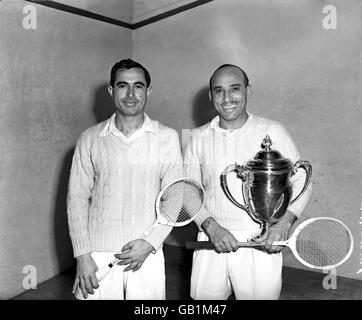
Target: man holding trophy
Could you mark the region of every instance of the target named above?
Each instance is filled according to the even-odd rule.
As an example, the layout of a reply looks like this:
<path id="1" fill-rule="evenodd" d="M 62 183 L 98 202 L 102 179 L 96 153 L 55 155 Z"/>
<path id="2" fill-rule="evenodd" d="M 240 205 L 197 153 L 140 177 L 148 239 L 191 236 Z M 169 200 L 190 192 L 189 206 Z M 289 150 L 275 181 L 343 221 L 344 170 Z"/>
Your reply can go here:
<path id="1" fill-rule="evenodd" d="M 192 130 L 189 142 L 186 147 L 184 156 L 186 175 L 202 183 L 206 191 L 206 202 L 204 208 L 195 221 L 199 228 L 198 241 L 211 241 L 215 250 L 198 250 L 194 251 L 191 281 L 191 297 L 198 300 L 203 299 L 225 300 L 233 291 L 236 299 L 279 299 L 282 281 L 282 247 L 272 245 L 273 242 L 287 239 L 292 226 L 307 204 L 311 194 L 311 168 L 307 161 L 300 161 L 300 157 L 294 142 L 282 125 L 277 122 L 254 115 L 246 110 L 247 102 L 250 92 L 249 80 L 245 72 L 237 66 L 226 64 L 216 69 L 210 79 L 209 97 L 219 115 L 205 125 Z M 266 242 L 262 249 L 238 248 L 237 241 L 247 241 Z M 226 176 L 232 171 L 237 172 L 236 176 Z M 248 164 L 241 167 L 235 163 Z"/>

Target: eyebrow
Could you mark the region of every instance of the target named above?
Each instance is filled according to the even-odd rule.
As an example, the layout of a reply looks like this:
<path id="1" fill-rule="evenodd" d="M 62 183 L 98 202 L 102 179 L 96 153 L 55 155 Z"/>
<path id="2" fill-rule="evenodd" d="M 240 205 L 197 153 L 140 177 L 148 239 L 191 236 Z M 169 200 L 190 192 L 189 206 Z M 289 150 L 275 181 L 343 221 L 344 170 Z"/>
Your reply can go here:
<path id="1" fill-rule="evenodd" d="M 137 85 L 141 85 L 145 87 L 146 85 L 145 83 L 141 81 L 138 81 L 132 84 Z M 127 84 L 125 85 L 131 84 L 125 81 L 119 81 L 116 83 L 116 87 L 117 86 L 121 84 Z"/>
<path id="2" fill-rule="evenodd" d="M 242 84 L 240 83 L 234 83 L 236 84 L 232 84 L 229 86 L 234 87 L 242 87 Z M 223 88 L 223 86 L 216 86 L 212 88 L 214 89 L 212 90 L 221 89 Z"/>
<path id="3" fill-rule="evenodd" d="M 141 81 L 138 81 L 134 83 L 134 84 L 145 86 L 147 85 L 145 83 Z"/>

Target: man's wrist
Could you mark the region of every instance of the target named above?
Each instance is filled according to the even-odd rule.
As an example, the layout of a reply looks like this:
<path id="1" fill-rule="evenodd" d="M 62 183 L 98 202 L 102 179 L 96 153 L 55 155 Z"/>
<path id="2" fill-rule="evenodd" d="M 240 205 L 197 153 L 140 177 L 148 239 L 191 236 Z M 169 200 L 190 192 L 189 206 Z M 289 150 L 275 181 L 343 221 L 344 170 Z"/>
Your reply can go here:
<path id="1" fill-rule="evenodd" d="M 140 238 L 138 239 L 144 241 L 145 244 L 147 244 L 147 248 L 146 250 L 150 252 L 148 253 L 155 253 L 157 252 L 156 247 L 156 245 L 151 243 L 148 239 L 142 238 Z"/>
<path id="2" fill-rule="evenodd" d="M 293 213 L 292 212 L 287 210 L 283 217 L 282 218 L 283 221 L 288 224 L 293 225 L 296 220 L 297 220 L 297 216 Z"/>
<path id="3" fill-rule="evenodd" d="M 206 218 L 202 223 L 201 226 L 204 231 L 208 234 L 209 234 L 210 229 L 214 226 L 216 222 L 212 217 L 210 217 Z"/>
<path id="4" fill-rule="evenodd" d="M 147 250 L 148 248 L 149 253 L 156 252 L 156 249 L 154 245 L 153 245 L 148 241 L 144 239 L 141 239 L 145 241 L 148 246 Z"/>
<path id="5" fill-rule="evenodd" d="M 76 257 L 76 260 L 79 261 L 85 261 L 91 259 L 91 253 L 87 253 Z"/>

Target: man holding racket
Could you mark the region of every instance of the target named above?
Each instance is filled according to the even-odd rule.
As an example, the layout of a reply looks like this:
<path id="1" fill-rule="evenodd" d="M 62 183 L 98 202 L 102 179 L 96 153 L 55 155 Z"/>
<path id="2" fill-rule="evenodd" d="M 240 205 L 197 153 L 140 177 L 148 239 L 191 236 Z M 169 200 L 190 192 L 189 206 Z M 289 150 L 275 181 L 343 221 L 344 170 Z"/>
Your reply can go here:
<path id="1" fill-rule="evenodd" d="M 173 228 L 166 225 L 160 225 L 145 233 L 155 221 L 155 199 L 162 188 L 182 175 L 182 159 L 177 132 L 148 117 L 144 110 L 151 91 L 149 72 L 140 64 L 130 59 L 124 59 L 115 64 L 112 69 L 108 91 L 114 103 L 115 112 L 109 119 L 94 126 L 83 132 L 78 140 L 73 157 L 68 194 L 68 220 L 73 249 L 77 262 L 77 268 L 73 291 L 79 299 L 139 299 L 152 300 L 165 299 L 165 281 L 164 258 L 162 250 L 162 243 Z M 122 261 L 112 268 L 104 279 L 98 283 L 95 273 L 106 265 L 116 257 Z"/>
<path id="2" fill-rule="evenodd" d="M 199 228 L 198 241 L 210 240 L 216 250 L 198 250 L 194 252 L 191 282 L 191 298 L 196 299 L 227 299 L 233 291 L 236 299 L 279 299 L 282 281 L 282 262 L 281 247 L 271 245 L 274 241 L 287 239 L 290 230 L 295 220 L 300 216 L 310 197 L 311 191 L 311 183 L 302 197 L 291 205 L 284 216 L 256 241 L 266 241 L 265 249 L 238 248 L 237 241 L 247 241 L 258 233 L 260 227 L 247 213 L 233 205 L 227 198 L 220 185 L 220 176 L 225 167 L 233 163 L 244 163 L 253 158 L 260 149 L 261 142 L 267 134 L 273 139 L 273 149 L 280 151 L 283 156 L 290 159 L 294 164 L 299 158 L 297 148 L 286 130 L 277 122 L 254 115 L 246 110 L 247 102 L 251 92 L 248 78 L 245 72 L 238 66 L 227 64 L 216 69 L 210 79 L 209 97 L 219 115 L 204 126 L 192 130 L 189 142 L 185 150 L 184 159 L 186 175 L 202 183 L 206 191 L 206 200 L 205 207 L 195 220 Z M 229 177 L 229 187 L 236 200 L 243 204 L 240 179 Z M 293 193 L 298 194 L 304 184 L 305 178 L 304 173 L 299 171 L 292 177 Z"/>

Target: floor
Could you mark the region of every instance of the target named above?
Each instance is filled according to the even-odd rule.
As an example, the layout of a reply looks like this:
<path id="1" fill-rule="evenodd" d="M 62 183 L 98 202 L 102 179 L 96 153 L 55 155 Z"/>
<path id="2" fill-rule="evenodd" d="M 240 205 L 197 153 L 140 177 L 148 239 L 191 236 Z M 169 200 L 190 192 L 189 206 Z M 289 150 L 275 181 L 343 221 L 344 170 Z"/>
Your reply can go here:
<path id="1" fill-rule="evenodd" d="M 280 300 L 362 300 L 362 281 L 355 280 L 341 277 L 337 277 L 337 288 L 333 289 L 323 289 L 323 280 L 326 274 L 285 267 L 283 269 L 283 286 Z M 166 300 L 190 300 L 189 291 L 189 283 L 191 268 L 192 251 L 187 250 L 179 247 L 165 245 L 164 250 L 166 261 Z M 71 290 L 75 272 L 73 268 L 39 285 L 36 290 L 29 290 L 13 298 L 15 300 L 74 300 Z"/>

